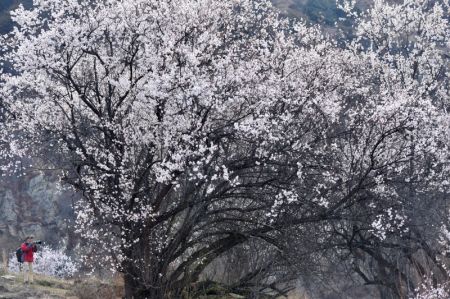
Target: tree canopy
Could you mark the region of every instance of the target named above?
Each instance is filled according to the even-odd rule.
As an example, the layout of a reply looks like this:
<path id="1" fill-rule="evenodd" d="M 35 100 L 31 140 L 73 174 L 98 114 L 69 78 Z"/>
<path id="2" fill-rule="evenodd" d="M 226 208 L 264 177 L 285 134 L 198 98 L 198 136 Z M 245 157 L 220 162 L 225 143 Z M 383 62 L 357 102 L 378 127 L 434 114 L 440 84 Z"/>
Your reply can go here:
<path id="1" fill-rule="evenodd" d="M 349 2 L 342 7 L 355 22 L 356 38 L 342 47 L 316 27 L 280 17 L 267 1 L 239 0 L 136 0 L 74 1 L 38 0 L 30 11 L 21 7 L 14 12 L 15 30 L 2 38 L 15 73 L 1 73 L 1 93 L 4 116 L 2 124 L 3 155 L 10 157 L 14 169 L 14 157 L 33 157 L 33 164 L 55 169 L 65 183 L 83 196 L 77 207 L 77 228 L 89 244 L 106 249 L 100 253 L 106 265 L 125 274 L 127 298 L 172 298 L 182 296 L 216 264 L 232 253 L 250 257 L 257 251 L 261 253 L 233 283 L 236 288 L 248 288 L 257 293 L 285 294 L 286 283 L 298 275 L 299 252 L 310 252 L 314 265 L 322 265 L 324 257 L 353 256 L 349 263 L 364 282 L 384 284 L 400 297 L 410 285 L 405 273 L 385 253 L 406 239 L 421 244 L 415 213 L 419 198 L 444 198 L 449 184 L 448 52 L 449 43 L 448 4 L 423 0 L 392 4 L 377 0 L 368 12 L 356 13 Z M 363 255 L 379 263 L 379 273 L 371 274 L 362 269 L 366 261 Z"/>

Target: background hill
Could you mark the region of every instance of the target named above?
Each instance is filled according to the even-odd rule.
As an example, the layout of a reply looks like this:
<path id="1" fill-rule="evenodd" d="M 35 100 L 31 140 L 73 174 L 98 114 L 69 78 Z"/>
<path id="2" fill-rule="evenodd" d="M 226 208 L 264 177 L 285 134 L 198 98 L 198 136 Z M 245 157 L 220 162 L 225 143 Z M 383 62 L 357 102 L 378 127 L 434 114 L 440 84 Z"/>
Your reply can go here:
<path id="1" fill-rule="evenodd" d="M 12 29 L 13 25 L 11 21 L 10 15 L 9 12 L 13 9 L 15 8 L 21 3 L 27 7 L 32 5 L 32 0 L 1 0 L 0 3 L 0 33 L 6 33 L 10 31 Z"/>
<path id="2" fill-rule="evenodd" d="M 290 16 L 307 19 L 313 23 L 318 23 L 330 26 L 334 24 L 334 23 L 341 14 L 342 13 L 336 9 L 336 0 L 272 0 L 275 6 Z M 21 3 L 27 7 L 31 5 L 32 0 L 0 0 L 0 33 L 5 33 L 11 30 L 13 26 L 9 14 L 9 12 Z"/>

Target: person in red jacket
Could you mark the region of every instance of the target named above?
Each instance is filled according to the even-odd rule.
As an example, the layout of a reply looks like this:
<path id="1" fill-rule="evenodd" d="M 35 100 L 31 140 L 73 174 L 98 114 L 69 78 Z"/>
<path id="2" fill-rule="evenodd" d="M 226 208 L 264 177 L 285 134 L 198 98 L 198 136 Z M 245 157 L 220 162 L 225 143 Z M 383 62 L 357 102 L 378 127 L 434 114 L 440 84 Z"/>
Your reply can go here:
<path id="1" fill-rule="evenodd" d="M 37 250 L 36 244 L 35 244 L 33 240 L 33 236 L 28 236 L 25 240 L 25 241 L 21 246 L 21 247 L 23 254 L 23 261 L 25 265 L 24 270 L 24 282 L 27 283 L 33 283 L 33 268 L 34 254 Z"/>

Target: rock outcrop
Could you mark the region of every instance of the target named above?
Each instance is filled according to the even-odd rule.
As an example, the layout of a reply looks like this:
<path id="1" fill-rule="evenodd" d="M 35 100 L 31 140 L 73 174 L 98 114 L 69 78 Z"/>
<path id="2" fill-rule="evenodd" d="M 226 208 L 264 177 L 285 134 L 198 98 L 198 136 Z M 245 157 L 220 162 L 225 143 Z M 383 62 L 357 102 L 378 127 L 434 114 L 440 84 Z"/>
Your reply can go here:
<path id="1" fill-rule="evenodd" d="M 62 243 L 66 244 L 72 236 L 70 226 L 74 216 L 72 206 L 74 195 L 70 192 L 62 190 L 54 176 L 40 174 L 38 175 L 28 175 L 19 177 L 3 178 L 0 182 L 0 249 L 4 248 L 10 251 L 17 247 L 26 235 L 34 235 L 36 239 L 41 239 L 47 244 L 54 246 L 60 245 Z"/>

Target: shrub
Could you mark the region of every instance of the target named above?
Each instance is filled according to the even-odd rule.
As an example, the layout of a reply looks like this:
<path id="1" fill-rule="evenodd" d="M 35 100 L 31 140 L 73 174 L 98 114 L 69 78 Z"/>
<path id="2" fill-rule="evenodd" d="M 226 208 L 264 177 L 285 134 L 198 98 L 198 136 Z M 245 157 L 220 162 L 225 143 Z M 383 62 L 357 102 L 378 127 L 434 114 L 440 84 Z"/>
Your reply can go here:
<path id="1" fill-rule="evenodd" d="M 73 289 L 72 291 L 73 295 L 80 299 L 97 299 L 112 298 L 110 299 L 118 298 L 122 298 L 124 295 L 123 281 L 121 281 L 116 277 L 109 281 L 101 281 L 91 277 L 91 278 L 78 279 L 74 281 Z"/>
<path id="2" fill-rule="evenodd" d="M 61 278 L 71 277 L 77 271 L 78 267 L 77 263 L 69 256 L 65 254 L 64 250 L 62 248 L 56 249 L 44 245 L 38 247 L 38 251 L 34 254 L 35 260 L 34 259 L 33 269 L 35 273 L 37 273 L 51 276 Z M 8 270 L 12 272 L 19 272 L 19 264 L 16 258 L 15 252 L 11 253 L 9 258 L 10 262 L 8 266 Z"/>

